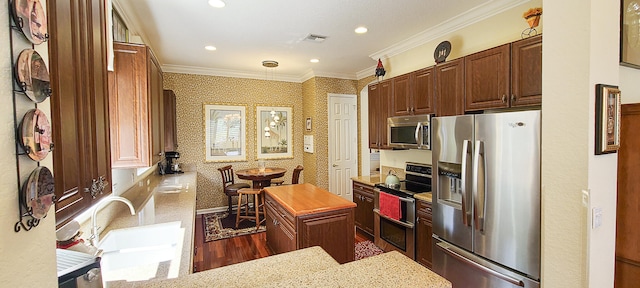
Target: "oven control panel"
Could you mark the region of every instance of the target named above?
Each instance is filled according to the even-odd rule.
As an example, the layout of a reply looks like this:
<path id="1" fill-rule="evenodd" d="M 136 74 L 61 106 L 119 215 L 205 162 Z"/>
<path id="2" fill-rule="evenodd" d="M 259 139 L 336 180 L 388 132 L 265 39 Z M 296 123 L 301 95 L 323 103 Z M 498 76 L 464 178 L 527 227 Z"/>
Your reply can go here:
<path id="1" fill-rule="evenodd" d="M 431 165 L 413 162 L 407 162 L 406 165 L 405 172 L 409 174 L 414 174 L 422 176 L 430 177 L 432 174 L 432 169 Z"/>

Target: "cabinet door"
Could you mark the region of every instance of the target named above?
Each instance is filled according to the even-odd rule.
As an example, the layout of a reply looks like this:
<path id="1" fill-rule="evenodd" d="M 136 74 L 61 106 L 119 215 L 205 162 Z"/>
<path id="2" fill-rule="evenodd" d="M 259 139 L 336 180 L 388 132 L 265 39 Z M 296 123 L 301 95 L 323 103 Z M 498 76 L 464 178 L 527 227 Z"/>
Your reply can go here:
<path id="1" fill-rule="evenodd" d="M 413 73 L 412 98 L 413 106 L 413 114 L 418 115 L 429 114 L 434 113 L 433 105 L 434 85 L 434 67 L 424 68 Z"/>
<path id="2" fill-rule="evenodd" d="M 416 261 L 430 269 L 432 266 L 432 215 L 431 204 L 423 201 L 416 201 L 418 204 L 416 227 Z"/>
<path id="3" fill-rule="evenodd" d="M 150 151 L 149 143 L 151 139 L 149 127 L 149 104 L 147 74 L 146 46 L 142 45 L 123 43 L 114 43 L 114 72 L 110 73 L 110 89 L 109 94 L 110 108 L 112 163 L 113 167 L 118 168 L 147 167 L 151 166 L 149 155 Z"/>
<path id="4" fill-rule="evenodd" d="M 364 231 L 365 229 L 365 219 L 366 209 L 365 205 L 366 201 L 362 191 L 358 190 L 355 184 L 354 183 L 353 192 L 353 198 L 354 198 L 353 202 L 355 202 L 357 206 L 356 205 L 355 211 L 354 222 L 356 227 Z"/>
<path id="5" fill-rule="evenodd" d="M 163 79 L 162 72 L 160 66 L 151 50 L 147 46 L 147 54 L 148 80 L 149 85 L 148 90 L 150 102 L 151 124 L 151 165 L 154 165 L 164 159 L 164 118 Z"/>
<path id="6" fill-rule="evenodd" d="M 315 246 L 320 246 L 338 262 L 342 264 L 348 262 L 353 261 L 355 256 L 355 240 L 354 209 L 350 208 L 323 213 L 317 213 L 300 216 L 297 219 L 299 249 Z"/>
<path id="7" fill-rule="evenodd" d="M 500 108 L 505 108 L 509 107 L 510 80 L 510 44 L 506 44 L 501 46 L 473 54 L 465 57 L 465 110 L 469 111 Z"/>
<path id="8" fill-rule="evenodd" d="M 404 74 L 391 79 L 392 85 L 391 112 L 391 116 L 398 116 L 413 115 L 413 104 L 411 100 L 412 96 L 411 89 L 411 83 L 410 78 L 411 74 Z"/>
<path id="9" fill-rule="evenodd" d="M 177 138 L 176 107 L 176 98 L 175 93 L 171 90 L 164 90 L 163 94 L 164 100 L 164 151 L 176 151 L 178 146 Z"/>
<path id="10" fill-rule="evenodd" d="M 392 89 L 392 85 L 390 80 L 385 80 L 380 82 L 380 89 L 378 97 L 379 101 L 379 107 L 378 111 L 379 115 L 378 122 L 378 129 L 380 145 L 379 146 L 380 149 L 387 149 L 389 148 L 387 136 L 387 119 L 390 115 L 390 105 Z"/>
<path id="11" fill-rule="evenodd" d="M 371 84 L 368 88 L 368 120 L 369 142 L 369 148 L 374 149 L 378 149 L 380 143 L 379 140 L 379 135 L 378 131 L 380 114 L 379 111 L 379 94 L 380 90 L 378 84 Z"/>
<path id="12" fill-rule="evenodd" d="M 374 207 L 374 199 L 373 195 L 363 194 L 363 202 L 362 200 L 363 208 L 363 216 L 362 223 L 364 231 L 373 236 L 374 234 L 374 215 L 373 211 Z"/>
<path id="13" fill-rule="evenodd" d="M 107 95 L 106 45 L 105 28 L 105 2 L 101 0 L 74 1 L 70 0 L 49 0 L 47 4 L 50 34 L 49 45 L 51 87 L 53 92 L 51 99 L 51 110 L 53 141 L 56 145 L 56 150 L 53 154 L 56 198 L 56 225 L 60 226 L 86 209 L 95 201 L 111 193 L 111 176 Z M 108 185 L 94 197 L 85 192 L 90 189 L 93 181 L 99 179 Z"/>
<path id="14" fill-rule="evenodd" d="M 464 113 L 465 89 L 464 76 L 464 58 L 461 58 L 440 64 L 435 67 L 435 76 L 436 86 L 435 90 L 436 108 L 436 116 L 448 116 L 463 115 Z"/>
<path id="15" fill-rule="evenodd" d="M 512 79 L 512 93 L 510 101 L 512 107 L 520 106 L 541 105 L 542 99 L 542 35 L 537 36 L 518 41 L 512 43 L 511 75 Z"/>

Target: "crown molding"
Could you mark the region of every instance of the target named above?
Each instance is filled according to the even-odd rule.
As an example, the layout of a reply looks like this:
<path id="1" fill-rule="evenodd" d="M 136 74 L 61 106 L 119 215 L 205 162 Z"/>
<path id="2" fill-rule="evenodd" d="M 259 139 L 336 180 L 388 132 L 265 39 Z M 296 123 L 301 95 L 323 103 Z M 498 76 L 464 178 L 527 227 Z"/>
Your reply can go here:
<path id="1" fill-rule="evenodd" d="M 401 42 L 379 51 L 375 52 L 369 56 L 372 60 L 384 59 L 392 57 L 447 35 L 453 32 L 478 22 L 494 16 L 514 7 L 521 5 L 531 0 L 494 0 L 478 7 L 475 7 L 455 17 L 441 23 L 431 28 L 417 34 Z"/>
<path id="2" fill-rule="evenodd" d="M 377 64 L 375 64 L 368 68 L 366 68 L 357 72 L 356 74 L 356 78 L 359 80 L 364 78 L 367 77 L 371 76 L 375 74 L 375 70 L 377 66 Z"/>
<path id="3" fill-rule="evenodd" d="M 149 38 L 146 35 L 141 28 L 139 20 L 134 13 L 134 9 L 130 6 L 128 1 L 118 0 L 112 0 L 113 7 L 121 17 L 124 22 L 129 30 L 130 35 L 132 33 L 141 37 L 142 41 L 146 44 L 150 46 Z"/>
<path id="4" fill-rule="evenodd" d="M 265 80 L 265 73 L 253 72 L 248 72 L 244 71 L 223 69 L 177 65 L 165 64 L 161 66 L 163 71 L 164 72 L 176 73 L 183 74 L 190 74 L 203 75 L 227 77 Z M 301 83 L 301 78 L 297 76 L 278 74 L 272 76 L 274 81 L 292 82 Z"/>

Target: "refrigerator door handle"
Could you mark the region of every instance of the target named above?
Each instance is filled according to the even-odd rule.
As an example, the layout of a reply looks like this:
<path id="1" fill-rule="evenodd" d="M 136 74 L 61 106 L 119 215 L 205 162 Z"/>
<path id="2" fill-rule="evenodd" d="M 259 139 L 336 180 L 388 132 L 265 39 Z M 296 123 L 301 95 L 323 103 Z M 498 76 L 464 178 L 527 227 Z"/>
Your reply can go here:
<path id="1" fill-rule="evenodd" d="M 463 140 L 463 151 L 461 164 L 462 168 L 461 175 L 461 186 L 463 190 L 461 194 L 461 198 L 462 214 L 463 224 L 466 226 L 471 226 L 471 218 L 470 220 L 471 215 L 470 211 L 467 211 L 468 202 L 467 197 L 468 185 L 467 180 L 469 165 L 468 157 L 472 154 L 471 144 L 470 140 Z"/>
<path id="2" fill-rule="evenodd" d="M 506 281 L 512 284 L 520 287 L 524 287 L 525 285 L 523 281 L 501 273 L 482 265 L 470 260 L 463 256 L 457 253 L 448 247 L 449 245 L 444 244 L 441 242 L 436 244 L 441 250 L 450 256 L 462 262 L 491 275 Z"/>
<path id="3" fill-rule="evenodd" d="M 473 163 L 474 161 L 473 172 L 473 189 L 475 209 L 474 210 L 474 216 L 475 226 L 480 232 L 484 232 L 485 217 L 486 211 L 486 190 L 485 161 L 484 142 L 480 141 L 476 141 L 474 156 Z"/>

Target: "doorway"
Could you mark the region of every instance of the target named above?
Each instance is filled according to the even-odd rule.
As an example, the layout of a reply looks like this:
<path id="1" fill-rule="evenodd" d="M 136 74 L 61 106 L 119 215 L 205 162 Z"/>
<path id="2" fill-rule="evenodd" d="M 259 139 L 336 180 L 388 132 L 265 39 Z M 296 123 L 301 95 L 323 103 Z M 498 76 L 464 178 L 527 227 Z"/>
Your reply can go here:
<path id="1" fill-rule="evenodd" d="M 357 96 L 350 94 L 328 94 L 329 98 L 328 105 L 328 117 L 329 159 L 328 163 L 329 179 L 329 191 L 347 200 L 352 201 L 353 197 L 351 190 L 351 178 L 357 176 L 357 165 L 358 161 L 357 146 L 358 141 L 357 132 Z"/>

